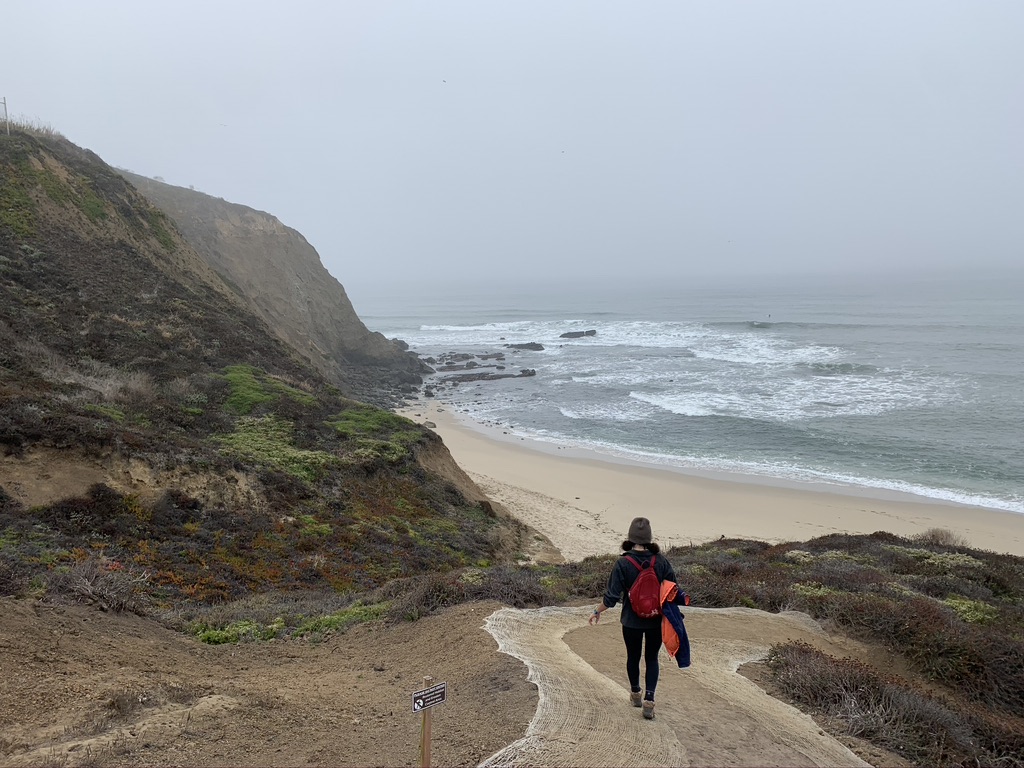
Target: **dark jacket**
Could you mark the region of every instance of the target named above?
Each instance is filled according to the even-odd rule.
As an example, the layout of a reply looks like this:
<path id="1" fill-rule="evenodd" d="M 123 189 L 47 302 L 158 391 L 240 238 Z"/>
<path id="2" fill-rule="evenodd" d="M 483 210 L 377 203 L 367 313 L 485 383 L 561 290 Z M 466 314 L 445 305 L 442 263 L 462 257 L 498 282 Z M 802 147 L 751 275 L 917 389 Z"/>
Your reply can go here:
<path id="1" fill-rule="evenodd" d="M 620 619 L 623 626 L 640 629 L 651 629 L 661 627 L 662 616 L 647 619 L 639 617 L 633 610 L 628 595 L 628 591 L 639 574 L 638 569 L 628 561 L 624 555 L 619 557 L 612 570 L 603 600 L 604 605 L 609 608 L 613 607 L 621 600 L 623 604 Z M 659 581 L 676 581 L 672 566 L 662 552 L 655 556 L 654 568 Z M 652 553 L 646 550 L 627 553 L 641 564 L 651 561 Z"/>
<path id="2" fill-rule="evenodd" d="M 683 619 L 683 615 L 675 603 L 665 602 L 663 606 L 663 619 L 669 622 L 678 639 L 679 646 L 675 654 L 671 654 L 675 659 L 679 668 L 688 668 L 691 663 L 691 654 L 688 636 Z M 663 625 L 663 637 L 666 630 Z"/>

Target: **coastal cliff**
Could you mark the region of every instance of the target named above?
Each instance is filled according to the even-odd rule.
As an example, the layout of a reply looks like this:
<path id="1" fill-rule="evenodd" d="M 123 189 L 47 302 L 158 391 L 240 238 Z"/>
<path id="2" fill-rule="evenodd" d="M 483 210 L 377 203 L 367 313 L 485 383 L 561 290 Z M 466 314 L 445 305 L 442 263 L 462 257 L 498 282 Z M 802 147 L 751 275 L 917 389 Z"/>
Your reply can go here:
<path id="1" fill-rule="evenodd" d="M 398 341 L 368 330 L 356 313 L 342 285 L 325 269 L 316 250 L 301 234 L 268 213 L 188 189 L 178 187 L 125 171 L 120 172 L 178 227 L 187 240 L 224 280 L 236 291 L 283 341 L 301 354 L 330 379 L 340 384 L 370 373 L 377 387 L 386 386 L 407 391 L 420 382 L 420 374 L 428 370 Z"/>
<path id="2" fill-rule="evenodd" d="M 370 402 L 396 396 L 397 383 L 415 380 L 415 360 L 394 343 L 365 331 L 336 281 L 326 281 L 310 246 L 271 217 L 224 208 L 210 220 L 227 232 L 204 252 L 247 263 L 230 284 L 222 275 L 224 260 L 212 267 L 169 218 L 100 158 L 54 134 L 17 130 L 0 143 L 0 595 L 27 595 L 32 583 L 60 595 L 67 573 L 97 588 L 110 569 L 139 577 L 122 595 L 101 598 L 117 610 L 128 600 L 215 603 L 273 589 L 319 589 L 341 594 L 471 563 L 506 561 L 520 552 L 524 528 L 487 500 L 460 472 L 435 433 Z M 303 318 L 284 307 L 291 295 L 323 342 L 320 367 L 310 365 L 308 343 L 298 354 L 252 306 L 288 318 L 290 338 L 301 338 Z M 322 369 L 336 353 L 337 375 L 327 377 Z M 250 276 L 278 265 L 265 284 Z M 288 295 L 282 286 L 293 279 L 302 287 Z M 247 252 L 267 261 L 257 268 Z"/>

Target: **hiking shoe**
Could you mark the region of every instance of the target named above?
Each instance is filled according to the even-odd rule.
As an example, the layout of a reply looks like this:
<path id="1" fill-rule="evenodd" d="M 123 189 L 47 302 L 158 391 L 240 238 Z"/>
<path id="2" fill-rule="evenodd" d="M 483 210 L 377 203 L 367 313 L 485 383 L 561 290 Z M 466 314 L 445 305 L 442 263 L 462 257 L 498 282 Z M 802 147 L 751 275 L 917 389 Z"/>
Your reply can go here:
<path id="1" fill-rule="evenodd" d="M 636 707 L 638 708 L 642 706 L 642 695 L 640 691 L 630 692 L 630 699 L 632 706 Z"/>
<path id="2" fill-rule="evenodd" d="M 653 720 L 655 717 L 654 708 L 655 710 L 655 702 L 651 700 L 645 700 L 642 702 L 643 712 L 643 717 L 646 719 Z"/>

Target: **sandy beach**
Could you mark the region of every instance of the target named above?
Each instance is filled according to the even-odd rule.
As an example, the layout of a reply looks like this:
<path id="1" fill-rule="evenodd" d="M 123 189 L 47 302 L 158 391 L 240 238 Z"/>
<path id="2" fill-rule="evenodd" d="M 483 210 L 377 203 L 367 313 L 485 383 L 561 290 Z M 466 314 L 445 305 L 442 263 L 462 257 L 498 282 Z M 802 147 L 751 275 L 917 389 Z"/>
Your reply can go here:
<path id="1" fill-rule="evenodd" d="M 550 539 L 568 560 L 616 551 L 633 516 L 650 517 L 658 541 L 664 546 L 694 544 L 721 537 L 754 538 L 775 542 L 801 540 L 837 532 L 868 533 L 882 530 L 910 537 L 935 526 L 956 532 L 978 548 L 1024 556 L 1024 514 L 940 502 L 908 495 L 839 486 L 803 486 L 769 482 L 763 478 L 737 475 L 703 476 L 665 468 L 626 462 L 597 454 L 524 439 L 502 430 L 464 422 L 444 404 L 426 401 L 406 407 L 401 413 L 419 423 L 430 421 L 458 463 L 489 496 Z"/>

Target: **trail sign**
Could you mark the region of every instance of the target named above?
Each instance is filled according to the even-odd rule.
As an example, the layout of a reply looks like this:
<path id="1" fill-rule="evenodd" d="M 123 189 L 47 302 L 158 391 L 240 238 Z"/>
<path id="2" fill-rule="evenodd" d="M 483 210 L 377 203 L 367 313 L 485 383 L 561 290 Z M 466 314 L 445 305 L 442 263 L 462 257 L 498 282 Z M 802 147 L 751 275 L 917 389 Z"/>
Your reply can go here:
<path id="1" fill-rule="evenodd" d="M 416 692 L 412 696 L 412 710 L 414 713 L 423 711 L 446 701 L 446 682 L 442 682 Z"/>

